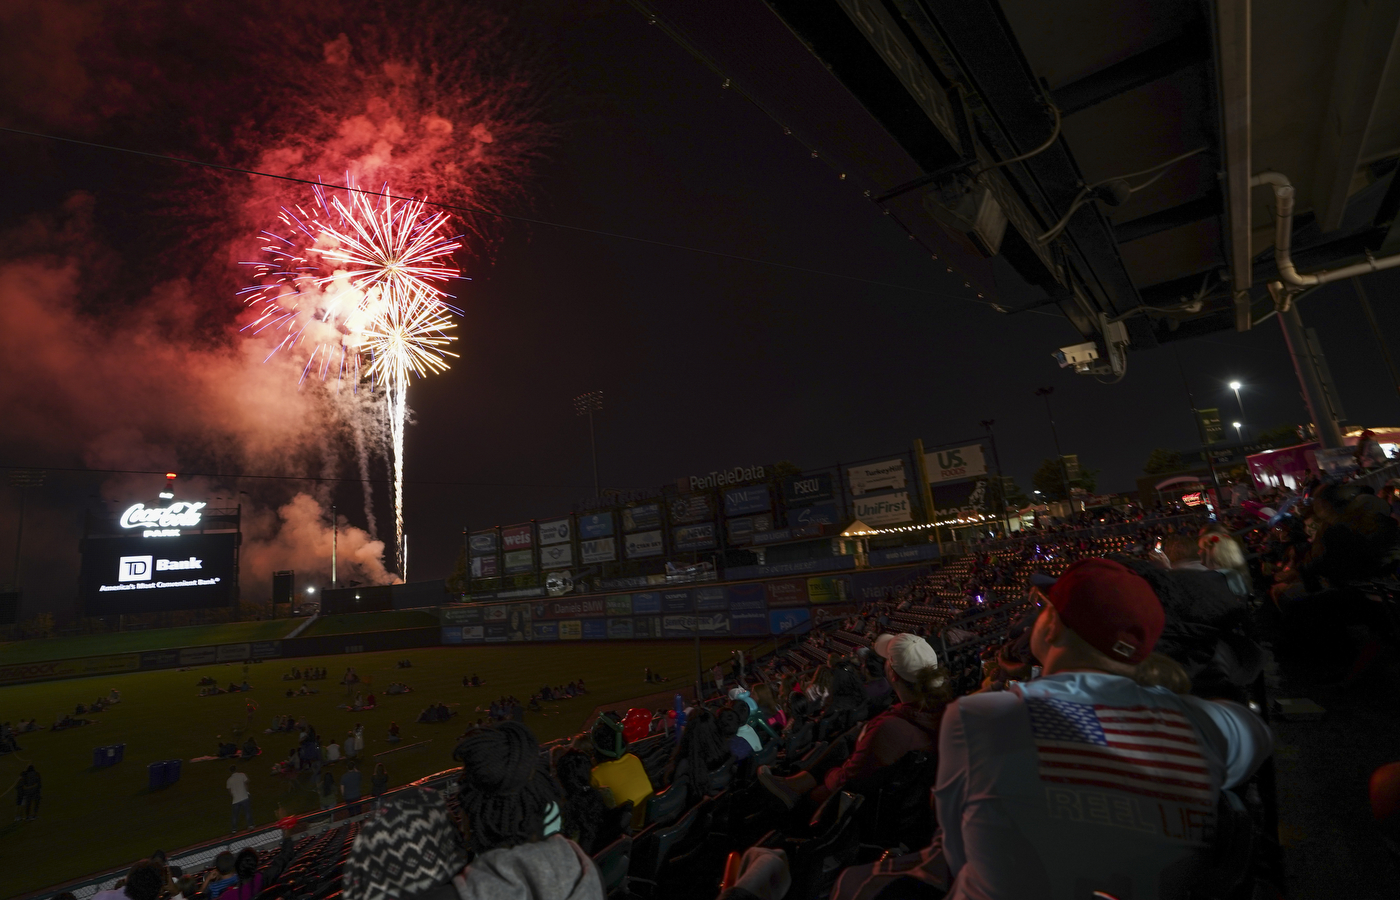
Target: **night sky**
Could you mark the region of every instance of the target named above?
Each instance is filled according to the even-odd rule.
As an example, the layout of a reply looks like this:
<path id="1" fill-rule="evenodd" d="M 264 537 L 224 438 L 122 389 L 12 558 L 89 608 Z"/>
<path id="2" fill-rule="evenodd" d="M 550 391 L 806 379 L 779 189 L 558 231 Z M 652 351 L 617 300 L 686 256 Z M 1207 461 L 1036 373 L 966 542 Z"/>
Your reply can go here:
<path id="1" fill-rule="evenodd" d="M 1100 473 L 1099 490 L 1129 491 L 1153 447 L 1189 448 L 1196 439 L 1176 354 L 1201 407 L 1219 407 L 1226 424 L 1240 416 L 1226 382 L 1243 381 L 1244 421 L 1255 430 L 1304 421 L 1304 408 L 1277 323 L 1130 354 L 1127 378 L 1112 386 L 1057 369 L 1050 352 L 1080 339 L 1060 316 L 1039 312 L 1005 316 L 976 301 L 961 279 L 915 250 L 903 232 L 838 174 L 623 2 L 569 4 L 551 20 L 516 23 L 539 78 L 548 82 L 555 140 L 508 211 L 543 220 L 781 263 L 798 271 L 540 225 L 503 224 L 491 259 L 461 258 L 473 281 L 461 290 L 460 359 L 449 372 L 414 384 L 409 399 L 417 420 L 408 432 L 406 513 L 413 581 L 447 574 L 460 546 L 460 530 L 552 516 L 592 494 L 587 423 L 572 412 L 571 397 L 593 389 L 606 395 L 596 434 L 603 486 L 653 487 L 692 473 L 786 459 L 811 468 L 903 451 L 915 437 L 934 444 L 979 436 L 981 419 L 995 419 L 1002 466 L 1028 491 L 1032 469 L 1054 451 L 1038 387 L 1051 386 L 1061 445 Z M 91 193 L 96 211 L 95 239 L 110 250 L 131 297 L 150 291 L 169 268 L 200 267 L 178 253 L 154 263 L 162 248 L 142 236 L 169 232 L 155 205 L 127 202 L 133 193 L 167 194 L 172 166 L 0 134 L 0 227 L 7 235 L 6 261 L 45 253 L 46 234 L 31 225 L 77 190 Z M 1348 283 L 1325 288 L 1303 302 L 1304 319 L 1318 330 L 1351 423 L 1400 425 L 1400 403 Z M 71 566 L 83 507 L 98 509 L 99 477 L 56 476 L 32 499 L 35 542 L 26 596 L 55 609 L 72 599 Z M 100 104 L 80 90 L 71 98 L 82 119 L 45 116 L 16 91 L 0 99 L 0 124 L 186 155 L 159 101 L 107 128 Z M 0 462 L 13 465 L 84 465 L 81 421 L 67 447 L 0 424 Z M 1386 272 L 1365 281 L 1388 338 L 1400 333 L 1399 274 Z M 11 42 L 63 41 L 20 3 L 0 26 Z M 175 41 L 130 64 L 156 70 L 177 56 L 197 74 L 205 46 Z M 17 494 L 0 486 L 0 563 L 10 564 Z M 362 526 L 357 486 L 337 493 L 341 511 Z M 1009 286 L 1001 298 L 1012 305 L 1033 295 Z M 99 313 L 103 299 L 87 297 L 84 310 Z M 381 536 L 389 510 L 380 497 Z"/>

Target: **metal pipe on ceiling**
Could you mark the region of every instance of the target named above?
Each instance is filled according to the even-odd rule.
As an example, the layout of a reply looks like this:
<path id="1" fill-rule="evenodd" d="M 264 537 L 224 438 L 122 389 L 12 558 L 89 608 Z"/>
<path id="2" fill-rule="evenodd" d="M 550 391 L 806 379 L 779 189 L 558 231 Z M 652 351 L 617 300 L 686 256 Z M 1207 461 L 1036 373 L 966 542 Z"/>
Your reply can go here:
<path id="1" fill-rule="evenodd" d="M 1289 179 L 1280 172 L 1266 171 L 1254 175 L 1250 182 L 1251 187 L 1266 185 L 1272 189 L 1275 197 L 1275 261 L 1281 280 L 1292 292 L 1349 278 L 1366 273 L 1400 266 L 1400 254 L 1379 258 L 1368 257 L 1365 261 L 1332 270 L 1323 270 L 1313 273 L 1298 273 L 1291 257 L 1291 236 L 1295 191 Z"/>

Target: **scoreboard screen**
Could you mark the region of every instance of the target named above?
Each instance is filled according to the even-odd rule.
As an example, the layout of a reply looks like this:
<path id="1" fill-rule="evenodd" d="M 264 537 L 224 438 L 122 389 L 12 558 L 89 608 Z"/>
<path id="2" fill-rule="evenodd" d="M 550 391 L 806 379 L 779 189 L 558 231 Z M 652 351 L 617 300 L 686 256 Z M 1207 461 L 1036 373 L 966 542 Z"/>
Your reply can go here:
<path id="1" fill-rule="evenodd" d="M 152 537 L 87 538 L 83 541 L 80 587 L 86 616 L 98 616 L 183 610 L 231 605 L 236 597 L 238 532 Z"/>

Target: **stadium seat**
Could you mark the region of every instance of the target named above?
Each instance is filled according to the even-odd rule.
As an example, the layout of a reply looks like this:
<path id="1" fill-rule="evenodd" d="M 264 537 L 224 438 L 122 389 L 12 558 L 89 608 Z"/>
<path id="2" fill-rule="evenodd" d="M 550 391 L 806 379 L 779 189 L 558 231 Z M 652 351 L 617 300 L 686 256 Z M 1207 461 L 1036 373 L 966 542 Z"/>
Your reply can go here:
<path id="1" fill-rule="evenodd" d="M 599 872 L 606 895 L 610 896 L 619 891 L 625 886 L 629 870 L 630 861 L 633 850 L 633 837 L 624 835 L 609 845 L 592 858 Z"/>
<path id="2" fill-rule="evenodd" d="M 887 848 L 902 844 L 910 849 L 930 844 L 937 823 L 931 804 L 930 792 L 936 780 L 937 766 L 935 754 L 923 752 L 910 752 L 894 764 L 883 787 L 863 805 L 860 816 L 861 839 L 865 843 Z"/>
<path id="3" fill-rule="evenodd" d="M 676 824 L 650 826 L 637 835 L 634 841 L 634 852 L 630 862 L 627 883 L 629 890 L 634 883 L 650 886 L 649 893 L 654 895 L 663 865 L 674 849 L 687 837 L 705 805 L 700 804 L 690 809 Z"/>
<path id="4" fill-rule="evenodd" d="M 688 798 L 688 784 L 683 782 L 673 784 L 666 789 L 654 794 L 649 798 L 646 819 L 648 825 L 658 824 L 665 825 L 673 823 L 685 809 Z"/>

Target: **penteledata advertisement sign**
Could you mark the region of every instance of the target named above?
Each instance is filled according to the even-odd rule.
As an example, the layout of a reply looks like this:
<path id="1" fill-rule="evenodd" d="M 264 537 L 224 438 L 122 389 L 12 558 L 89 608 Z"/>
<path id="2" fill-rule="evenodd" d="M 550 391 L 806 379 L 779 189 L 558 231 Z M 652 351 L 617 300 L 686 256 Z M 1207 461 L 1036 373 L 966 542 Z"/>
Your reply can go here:
<path id="1" fill-rule="evenodd" d="M 162 536 L 159 542 L 137 537 L 87 539 L 83 542 L 80 581 L 85 614 L 93 616 L 192 609 L 230 605 L 236 597 L 238 533 L 226 533 Z"/>

